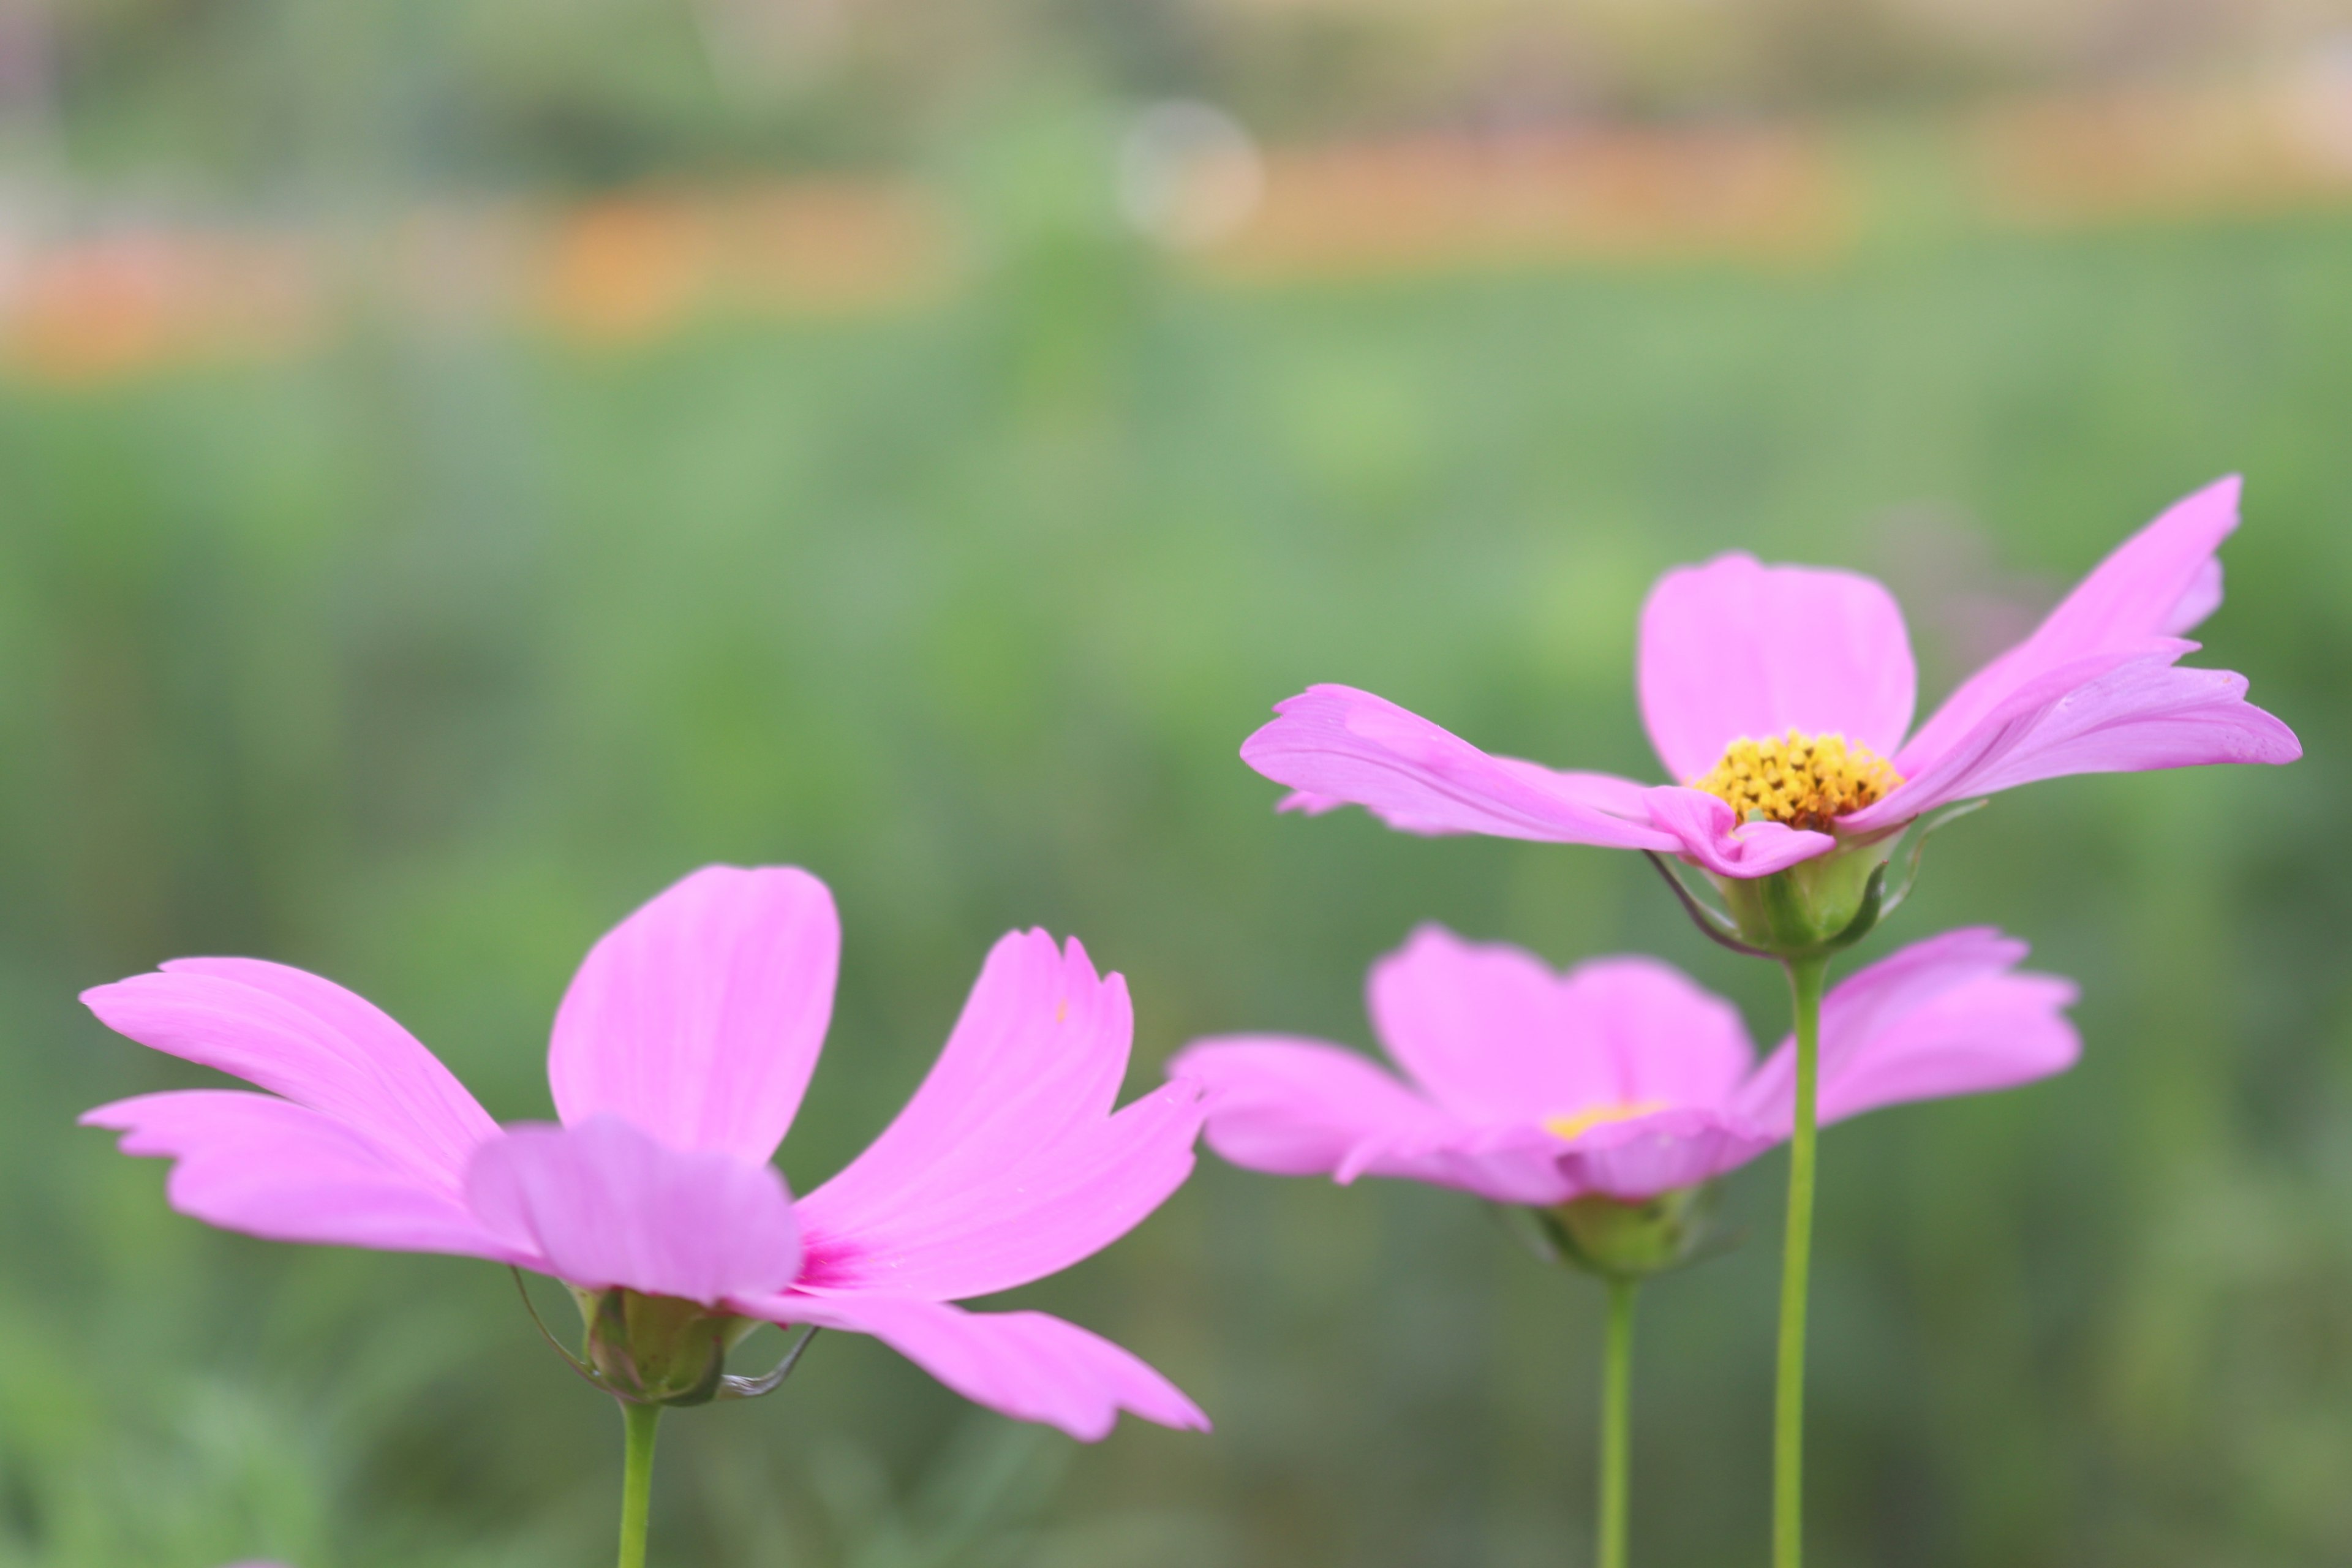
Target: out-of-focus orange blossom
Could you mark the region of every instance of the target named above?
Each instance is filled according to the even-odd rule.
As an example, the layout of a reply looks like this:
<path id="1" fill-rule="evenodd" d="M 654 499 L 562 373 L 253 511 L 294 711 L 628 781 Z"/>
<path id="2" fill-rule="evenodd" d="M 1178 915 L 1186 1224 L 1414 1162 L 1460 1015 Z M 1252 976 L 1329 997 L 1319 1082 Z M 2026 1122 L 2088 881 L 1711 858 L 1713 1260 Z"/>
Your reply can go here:
<path id="1" fill-rule="evenodd" d="M 421 316 L 496 320 L 591 346 L 656 341 L 702 318 L 777 319 L 915 309 L 952 290 L 962 247 L 946 203 L 911 181 L 878 177 L 617 193 L 569 206 L 437 207 L 394 225 L 389 254 L 361 268 L 320 237 L 162 227 L 24 247 L 0 276 L 0 374 L 54 384 L 103 381 L 192 361 L 299 354 L 336 329 L 355 279 L 386 284 L 397 307 Z M 1873 179 L 1835 123 L 1790 121 L 1663 129 L 1598 125 L 1485 135 L 1434 134 L 1268 152 L 1263 198 L 1246 220 L 1182 262 L 1195 277 L 1236 287 L 1324 277 L 1521 265 L 1648 263 L 1705 257 L 1775 267 L 1833 259 L 1871 220 Z M 2252 85 L 2078 91 L 2007 101 L 1946 122 L 1943 141 L 1970 216 L 1992 226 L 2064 226 L 2143 219 L 2221 217 L 2341 205 L 2352 201 L 2352 71 L 2306 68 Z"/>

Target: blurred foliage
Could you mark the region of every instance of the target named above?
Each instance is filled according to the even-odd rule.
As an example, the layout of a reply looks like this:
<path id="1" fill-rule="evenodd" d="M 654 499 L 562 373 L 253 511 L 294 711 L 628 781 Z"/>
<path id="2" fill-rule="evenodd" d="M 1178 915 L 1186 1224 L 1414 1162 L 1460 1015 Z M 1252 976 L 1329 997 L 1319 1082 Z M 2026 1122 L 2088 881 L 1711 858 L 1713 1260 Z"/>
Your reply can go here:
<path id="1" fill-rule="evenodd" d="M 864 1145 L 925 1070 L 990 940 L 1021 923 L 1075 932 L 1136 988 L 1139 1087 L 1189 1037 L 1246 1026 L 1363 1041 L 1361 972 L 1423 918 L 1569 960 L 1632 946 L 1679 961 L 1780 1032 L 1775 978 L 1706 946 L 1633 857 L 1283 819 L 1233 750 L 1271 701 L 1318 679 L 1368 685 L 1505 752 L 1647 774 L 1629 669 L 1636 605 L 1659 569 L 1727 547 L 1878 571 L 1906 595 L 1937 695 L 1969 663 L 1987 619 L 2046 598 L 2170 499 L 2231 468 L 2252 476 L 2209 662 L 2246 671 L 2311 750 L 2299 768 L 2058 782 L 2010 796 L 1938 837 L 1919 894 L 1873 950 L 1966 921 L 2001 922 L 2085 985 L 2084 1067 L 2031 1091 L 1874 1116 L 1826 1140 L 1814 1404 L 1818 1562 L 2021 1568 L 2263 1568 L 2352 1555 L 2352 1090 L 2340 950 L 2352 857 L 2328 828 L 2347 724 L 2352 226 L 2340 218 L 2063 238 L 1888 231 L 1818 267 L 1507 272 L 1249 292 L 1189 284 L 1118 237 L 1048 101 L 961 163 L 986 247 L 972 289 L 921 315 L 799 326 L 722 321 L 625 353 L 373 320 L 311 359 L 68 389 L 0 386 L 0 1564 L 202 1568 L 252 1552 L 321 1568 L 593 1561 L 609 1531 L 618 1423 L 538 1343 L 500 1271 L 473 1262 L 278 1247 L 211 1232 L 164 1210 L 160 1173 L 70 1122 L 101 1099 L 197 1079 L 89 1022 L 71 993 L 180 952 L 257 952 L 332 974 L 406 1021 L 504 1118 L 544 1116 L 544 1027 L 576 956 L 632 905 L 700 861 L 799 861 L 836 889 L 847 940 L 833 1040 L 782 1163 L 803 1191 Z M 661 1561 L 730 1565 L 1529 1564 L 1575 1561 L 1586 1531 L 1598 1293 L 1538 1268 L 1458 1195 L 1254 1178 L 1213 1164 L 1129 1240 L 1018 1300 L 1070 1313 L 1166 1368 L 1221 1424 L 1207 1439 L 1130 1424 L 1092 1449 L 976 1414 L 869 1341 L 829 1335 L 782 1396 L 672 1422 L 656 1526 Z M 1763 1535 L 1776 1166 L 1730 1184 L 1750 1246 L 1648 1292 L 1638 1386 L 1636 1550 L 1659 1563 L 1751 1559 Z"/>

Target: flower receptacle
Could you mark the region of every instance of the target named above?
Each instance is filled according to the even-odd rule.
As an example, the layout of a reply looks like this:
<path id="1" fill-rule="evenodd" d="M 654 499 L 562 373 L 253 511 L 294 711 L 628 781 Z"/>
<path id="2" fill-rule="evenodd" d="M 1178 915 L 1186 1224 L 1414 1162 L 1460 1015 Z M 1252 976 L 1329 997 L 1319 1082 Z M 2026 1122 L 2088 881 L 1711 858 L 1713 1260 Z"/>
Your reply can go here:
<path id="1" fill-rule="evenodd" d="M 646 1405 L 688 1405 L 707 1403 L 719 1394 L 728 1350 L 756 1325 L 750 1321 L 688 1300 L 616 1288 L 597 1291 L 575 1289 L 586 1326 L 585 1358 L 599 1383 L 625 1400 Z"/>
<path id="2" fill-rule="evenodd" d="M 1563 1258 L 1603 1278 L 1635 1280 L 1676 1268 L 1696 1259 L 1710 1238 L 1711 1186 L 1702 1185 L 1673 1190 L 1645 1200 L 1624 1201 L 1591 1194 L 1534 1212 Z"/>
<path id="3" fill-rule="evenodd" d="M 1790 957 L 1832 951 L 1859 940 L 1875 923 L 1884 886 L 1883 871 L 1895 843 L 1890 836 L 1850 845 L 1763 878 L 1711 877 L 1741 941 L 1775 956 Z"/>

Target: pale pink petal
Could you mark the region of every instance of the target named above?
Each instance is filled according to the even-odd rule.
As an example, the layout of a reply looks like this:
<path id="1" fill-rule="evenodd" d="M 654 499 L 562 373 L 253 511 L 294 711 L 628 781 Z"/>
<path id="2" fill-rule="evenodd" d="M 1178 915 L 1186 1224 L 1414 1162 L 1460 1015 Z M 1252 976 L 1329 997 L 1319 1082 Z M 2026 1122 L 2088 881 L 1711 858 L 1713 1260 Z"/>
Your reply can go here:
<path id="1" fill-rule="evenodd" d="M 486 1228 L 515 1248 L 537 1254 L 544 1270 L 575 1286 L 596 1289 L 616 1286 L 714 1305 L 730 1297 L 781 1291 L 797 1277 L 802 1260 L 800 1232 L 783 1181 L 772 1166 L 716 1150 L 678 1151 L 666 1147 L 618 1116 L 598 1115 L 566 1128 L 544 1124 L 517 1126 L 477 1152 L 467 1174 L 466 1196 Z"/>
<path id="2" fill-rule="evenodd" d="M 1108 1117 L 1125 1074 L 1132 1030 L 1131 1005 L 1121 976 L 1098 977 L 1080 943 L 1072 939 L 1066 950 L 1042 929 L 1005 934 L 992 947 L 943 1049 L 907 1105 L 868 1148 L 834 1178 L 801 1201 L 804 1217 L 820 1214 L 835 1229 L 849 1229 L 992 1178 L 1006 1161 Z"/>
<path id="3" fill-rule="evenodd" d="M 2062 1010 L 2075 997 L 2071 983 L 2048 975 L 2011 973 L 2028 952 L 2026 944 L 1990 928 L 1967 928 L 1916 943 L 1859 972 L 1832 990 L 1822 1007 L 1818 1106 L 1823 1122 L 1899 1101 L 2006 1088 L 2050 1075 L 2073 1064 L 2080 1046 Z M 1741 1110 L 1752 1121 L 1785 1136 L 1793 1118 L 1793 1044 L 1785 1040 L 1741 1092 Z"/>
<path id="4" fill-rule="evenodd" d="M 1675 852 L 1716 875 L 1745 879 L 1765 877 L 1836 848 L 1839 841 L 1832 836 L 1766 821 L 1739 824 L 1731 805 L 1718 797 L 1696 789 L 1663 785 L 1645 792 L 1653 825 L 1675 837 Z"/>
<path id="5" fill-rule="evenodd" d="M 453 1190 L 473 1149 L 496 1132 L 495 1123 L 441 1063 L 394 1020 L 357 995 L 318 976 L 282 965 L 247 959 L 205 958 L 172 961 L 161 970 L 86 991 L 81 998 L 108 1027 L 150 1047 L 238 1077 L 356 1131 L 384 1156 Z"/>
<path id="6" fill-rule="evenodd" d="M 1171 1079 L 1198 1082 L 1207 1091 L 1207 1142 L 1223 1158 L 1244 1168 L 1281 1175 L 1331 1174 L 1349 1163 L 1357 1148 L 1382 1141 L 1430 1142 L 1472 1131 L 1460 1118 L 1441 1110 L 1355 1052 L 1327 1043 L 1277 1037 L 1227 1037 L 1202 1040 L 1185 1047 L 1167 1067 Z"/>
<path id="7" fill-rule="evenodd" d="M 1209 1090 L 1208 1142 L 1223 1158 L 1245 1168 L 1278 1174 L 1328 1174 L 1344 1185 L 1366 1175 L 1420 1181 L 1507 1203 L 1549 1204 L 1573 1195 L 1558 1165 L 1559 1140 L 1527 1123 L 1480 1126 L 1435 1106 L 1354 1052 L 1323 1043 L 1277 1037 L 1234 1037 L 1195 1043 L 1171 1063 L 1171 1075 L 1197 1081 Z"/>
<path id="8" fill-rule="evenodd" d="M 561 1120 L 575 1124 L 604 1112 L 624 1117 L 675 1149 L 722 1151 L 755 1163 L 771 1158 L 796 1110 L 820 1051 L 832 1005 L 839 951 L 838 921 L 830 893 L 820 880 L 797 868 L 742 868 L 712 865 L 691 874 L 638 910 L 594 945 L 572 983 L 555 1019 L 548 1068 Z"/>
<path id="9" fill-rule="evenodd" d="M 1670 1109 L 1646 1116 L 1592 1127 L 1570 1142 L 1559 1162 L 1576 1195 L 1598 1194 L 1626 1202 L 1639 1202 L 1707 1181 L 1757 1157 L 1782 1139 L 1720 1110 Z"/>
<path id="10" fill-rule="evenodd" d="M 1766 566 L 1746 553 L 1730 553 L 1697 566 L 1671 570 L 1655 584 L 1641 613 L 1638 689 L 1643 719 L 1654 746 L 1675 783 L 1688 784 L 1710 771 L 1735 739 L 1768 739 L 1792 728 L 1814 735 L 1834 733 L 1889 756 L 1900 743 L 1913 714 L 1916 672 L 1900 610 L 1885 588 L 1869 578 L 1841 571 L 1793 566 Z"/>
<path id="11" fill-rule="evenodd" d="M 120 1131 L 124 1153 L 173 1159 L 166 1194 L 176 1211 L 223 1228 L 278 1241 L 474 1256 L 529 1264 L 533 1255 L 491 1235 L 466 1207 L 454 1185 L 418 1172 L 410 1159 L 383 1147 L 350 1124 L 275 1096 L 235 1090 L 185 1090 L 140 1096 L 97 1108 L 80 1117 L 81 1124 Z"/>
<path id="12" fill-rule="evenodd" d="M 1600 774 L 1552 773 L 1531 763 L 1490 756 L 1426 720 L 1372 694 L 1342 686 L 1319 685 L 1276 705 L 1277 718 L 1253 734 L 1242 747 L 1242 758 L 1259 773 L 1297 791 L 1282 803 L 1286 808 L 1321 812 L 1343 802 L 1364 805 L 1394 828 L 1423 834 L 1475 833 L 1539 841 L 1661 849 L 1675 848 L 1674 841 L 1642 822 L 1615 815 L 1640 787 Z"/>
<path id="13" fill-rule="evenodd" d="M 1375 963 L 1367 980 L 1367 1005 L 1376 1036 L 1389 1055 L 1437 1105 L 1469 1124 L 1534 1125 L 1550 1115 L 1611 1097 L 1617 1071 L 1565 1007 L 1560 979 L 1549 964 L 1515 946 L 1467 942 L 1434 924 L 1419 927 L 1403 948 Z"/>
<path id="14" fill-rule="evenodd" d="M 1560 1140 L 1539 1126 L 1517 1125 L 1463 1128 L 1433 1136 L 1397 1134 L 1367 1138 L 1353 1148 L 1333 1173 L 1333 1180 L 1345 1186 L 1364 1176 L 1402 1179 L 1466 1192 L 1496 1202 L 1542 1206 L 1575 1196 L 1576 1189 L 1562 1169 Z"/>
<path id="15" fill-rule="evenodd" d="M 2224 570 L 2217 557 L 2203 562 L 2182 596 L 2158 628 L 2165 635 L 2183 637 L 2219 608 L 2224 598 Z"/>
<path id="16" fill-rule="evenodd" d="M 2215 551 L 2237 525 L 2241 480 L 2232 475 L 2183 499 L 2109 554 L 2024 641 L 1999 657 L 1959 687 L 1904 747 L 1895 765 L 1908 779 L 1930 769 L 2024 688 L 2055 669 L 2089 658 L 2147 655 L 2191 628 L 2221 603 L 2221 584 Z"/>
<path id="17" fill-rule="evenodd" d="M 2079 994 L 2072 982 L 2050 974 L 1986 974 L 1959 984 L 1912 1012 L 1870 1043 L 1822 1085 L 1820 1114 L 1824 1122 L 1839 1121 L 1881 1106 L 2012 1088 L 2067 1070 L 2079 1058 L 2081 1037 L 2063 1012 Z"/>
<path id="18" fill-rule="evenodd" d="M 867 1150 L 799 1205 L 811 1244 L 811 1277 L 838 1283 L 892 1281 L 892 1288 L 949 1298 L 984 1293 L 1055 1270 L 1107 1245 L 1148 1215 L 1189 1173 L 1202 1113 L 1191 1090 L 1162 1089 L 1111 1114 L 1131 1045 L 1132 1014 L 1122 977 L 1099 977 L 1076 940 L 1061 950 L 1044 931 L 1010 934 L 996 943 L 938 1061 L 904 1110 Z"/>
<path id="19" fill-rule="evenodd" d="M 1637 824 L 1647 820 L 1649 784 L 1611 774 L 1585 771 L 1556 770 L 1518 758 L 1495 754 L 1491 760 L 1504 771 L 1548 793 Z"/>
<path id="20" fill-rule="evenodd" d="M 818 1296 L 797 1294 L 737 1302 L 738 1310 L 783 1324 L 806 1324 L 869 1334 L 888 1344 L 958 1394 L 1012 1417 L 1048 1424 L 1084 1442 L 1107 1436 L 1121 1409 L 1169 1427 L 1206 1431 L 1211 1426 L 1205 1415 L 1169 1381 L 1132 1353 L 1064 1320 L 1034 1311 L 976 1313 L 918 1298 L 869 1294 Z"/>
<path id="21" fill-rule="evenodd" d="M 827 1229 L 834 1205 L 811 1199 L 803 1211 L 808 1253 L 801 1282 L 807 1289 L 883 1289 L 948 1300 L 995 1293 L 1056 1273 L 1110 1245 L 1158 1208 L 1191 1173 L 1203 1114 L 1198 1086 L 1175 1082 L 1149 1093 L 1118 1112 L 1031 1152 L 1007 1149 L 1003 1170 L 957 1191 L 931 1192 L 853 1230 Z"/>
<path id="22" fill-rule="evenodd" d="M 1538 1124 L 1551 1119 L 1661 1100 L 1678 1104 L 1714 1104 L 1739 1080 L 1754 1056 L 1737 1012 L 1666 965 L 1640 958 L 1601 960 L 1561 975 L 1533 955 L 1508 945 L 1469 943 L 1430 924 L 1371 970 L 1367 997 L 1376 1033 L 1392 1058 L 1437 1103 L 1471 1124 Z"/>
<path id="23" fill-rule="evenodd" d="M 1918 774 L 1878 804 L 1845 819 L 1858 832 L 1893 826 L 1941 805 L 2057 776 L 2228 763 L 2284 763 L 2301 756 L 2300 742 L 2284 722 L 2243 700 L 2245 679 L 2231 672 L 2179 668 L 2172 662 L 2188 644 L 2129 659 L 2094 657 L 2049 672 L 2019 689 Z"/>
<path id="24" fill-rule="evenodd" d="M 1611 1072 L 1590 1101 L 1556 1107 L 1552 1115 L 1571 1114 L 1595 1108 L 1655 1104 L 1705 1110 L 1725 1104 L 1755 1065 L 1756 1051 L 1738 1011 L 1665 963 L 1644 957 L 1614 957 L 1590 961 L 1570 971 L 1561 984 L 1560 1010 L 1567 1021 L 1570 1049 L 1591 1053 L 1610 1064 Z"/>

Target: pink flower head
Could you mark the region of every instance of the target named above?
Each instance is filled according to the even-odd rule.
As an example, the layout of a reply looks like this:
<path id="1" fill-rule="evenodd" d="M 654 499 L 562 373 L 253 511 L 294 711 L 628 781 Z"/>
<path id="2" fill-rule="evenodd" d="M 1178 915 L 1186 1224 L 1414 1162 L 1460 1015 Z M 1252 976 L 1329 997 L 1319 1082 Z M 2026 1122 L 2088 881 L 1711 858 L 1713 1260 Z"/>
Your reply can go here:
<path id="1" fill-rule="evenodd" d="M 1967 680 L 1914 732 L 1915 666 L 1900 609 L 1879 583 L 1844 571 L 1763 564 L 1741 552 L 1665 574 L 1641 612 L 1637 680 L 1645 729 L 1673 784 L 1660 786 L 1490 755 L 1386 700 L 1349 687 L 1321 684 L 1286 700 L 1241 750 L 1250 766 L 1294 791 L 1282 806 L 1317 813 L 1357 803 L 1400 830 L 1475 834 L 1675 853 L 1720 877 L 1763 878 L 1853 840 L 1878 838 L 1945 805 L 2064 774 L 2296 760 L 2302 749 L 2284 723 L 2244 700 L 2244 677 L 2178 665 L 2198 645 L 2182 637 L 2221 603 L 2218 546 L 2237 525 L 2240 480 L 2230 477 L 2181 500 L 2112 553 L 2026 638 Z"/>
<path id="2" fill-rule="evenodd" d="M 1194 1043 L 1171 1064 L 1171 1078 L 1197 1081 L 1209 1092 L 1208 1142 L 1231 1163 L 1273 1174 L 1389 1175 L 1467 1191 L 1504 1204 L 1549 1206 L 1593 1194 L 1634 1203 L 1695 1185 L 1748 1162 L 1791 1133 L 1794 1049 L 1787 1040 L 1759 1066 L 1738 1011 L 1665 963 L 1642 957 L 1601 958 L 1561 974 L 1514 946 L 1472 944 L 1433 924 L 1373 967 L 1367 989 L 1375 1031 L 1404 1080 L 1343 1047 L 1277 1037 L 1234 1037 Z M 1828 994 L 1822 1011 L 1819 1108 L 1824 1124 L 1887 1104 L 2011 1087 L 2065 1069 L 2079 1055 L 2079 1038 L 2063 1015 L 2076 990 L 2063 978 L 2014 971 L 2027 945 L 1988 928 L 1972 928 L 1923 941 L 1860 971 Z"/>
<path id="3" fill-rule="evenodd" d="M 1033 1311 L 971 1313 L 948 1303 L 1007 1289 L 1068 1267 L 1128 1232 L 1187 1178 L 1202 1113 L 1192 1086 L 1168 1085 L 1114 1112 L 1131 1041 L 1131 1010 L 1121 976 L 1098 977 L 1081 947 L 1031 930 L 997 942 L 939 1059 L 904 1110 L 863 1154 L 809 1195 L 795 1200 L 770 1161 L 799 1107 L 829 1022 L 840 945 L 836 911 L 824 884 L 798 868 L 707 867 L 664 891 L 593 946 L 557 1010 L 548 1065 L 560 1124 L 497 1125 L 441 1063 L 393 1019 L 353 994 L 300 970 L 248 959 L 185 959 L 84 994 L 104 1024 L 140 1043 L 245 1079 L 267 1093 L 206 1089 L 145 1095 L 90 1110 L 83 1122 L 121 1131 L 126 1153 L 172 1157 L 171 1204 L 210 1224 L 273 1239 L 477 1256 L 538 1271 L 579 1287 L 683 1300 L 744 1318 L 866 1332 L 882 1340 L 969 1399 L 1091 1440 L 1106 1434 L 1122 1408 L 1165 1426 L 1206 1428 L 1206 1419 L 1176 1387 L 1129 1352 L 1065 1321 Z"/>

